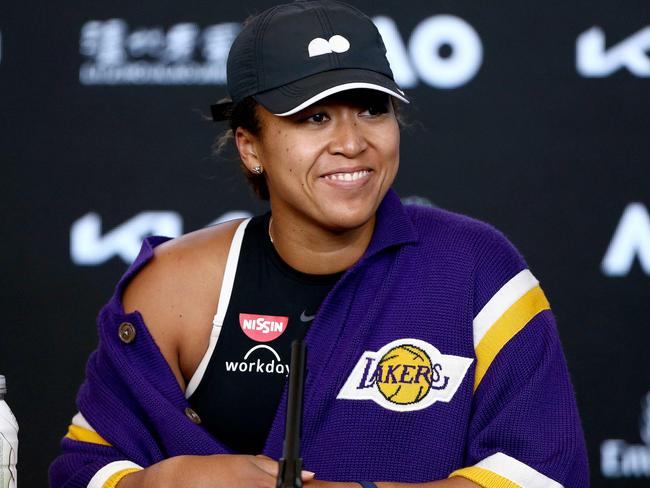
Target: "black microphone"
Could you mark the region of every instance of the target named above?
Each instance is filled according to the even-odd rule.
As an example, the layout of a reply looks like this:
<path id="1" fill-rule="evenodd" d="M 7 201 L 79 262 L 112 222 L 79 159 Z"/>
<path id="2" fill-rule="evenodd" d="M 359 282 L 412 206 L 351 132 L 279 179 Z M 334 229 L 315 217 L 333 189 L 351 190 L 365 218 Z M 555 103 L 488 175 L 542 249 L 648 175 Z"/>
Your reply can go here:
<path id="1" fill-rule="evenodd" d="M 287 412 L 283 450 L 283 456 L 279 461 L 279 470 L 276 488 L 302 488 L 303 484 L 301 476 L 302 468 L 302 459 L 300 455 L 300 442 L 303 402 L 303 392 L 306 357 L 306 347 L 303 340 L 294 340 L 291 346 L 291 357 L 287 406 Z"/>

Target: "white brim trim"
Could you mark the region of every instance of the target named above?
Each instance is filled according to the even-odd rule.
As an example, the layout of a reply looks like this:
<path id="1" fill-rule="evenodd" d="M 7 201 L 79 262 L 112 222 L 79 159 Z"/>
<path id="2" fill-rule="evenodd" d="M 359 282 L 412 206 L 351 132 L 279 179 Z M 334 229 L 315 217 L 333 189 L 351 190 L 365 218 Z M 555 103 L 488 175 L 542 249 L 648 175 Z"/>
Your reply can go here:
<path id="1" fill-rule="evenodd" d="M 382 86 L 370 83 L 360 82 L 355 82 L 353 83 L 347 83 L 330 88 L 310 98 L 296 107 L 287 112 L 274 114 L 274 115 L 283 117 L 292 115 L 315 103 L 316 102 L 329 96 L 343 91 L 355 89 L 368 89 L 380 91 L 391 95 L 408 104 L 409 100 L 405 98 L 403 92 L 398 93 L 392 90 Z"/>

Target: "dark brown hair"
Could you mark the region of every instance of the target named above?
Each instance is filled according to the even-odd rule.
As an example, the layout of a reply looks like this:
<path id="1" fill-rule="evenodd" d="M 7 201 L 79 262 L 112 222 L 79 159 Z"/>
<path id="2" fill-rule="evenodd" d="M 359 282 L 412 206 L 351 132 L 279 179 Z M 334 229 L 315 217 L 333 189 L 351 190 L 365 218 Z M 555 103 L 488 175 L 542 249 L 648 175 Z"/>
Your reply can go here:
<path id="1" fill-rule="evenodd" d="M 232 142 L 234 143 L 234 135 L 237 128 L 241 127 L 245 129 L 255 136 L 259 136 L 262 128 L 260 119 L 257 112 L 258 104 L 252 97 L 248 97 L 233 107 L 229 121 L 230 128 L 224 131 L 216 140 L 214 146 L 214 151 L 216 155 L 221 155 L 227 146 Z M 257 196 L 263 200 L 269 200 L 269 192 L 264 173 L 260 174 L 253 173 L 246 167 L 240 158 L 240 166 L 248 182 Z"/>

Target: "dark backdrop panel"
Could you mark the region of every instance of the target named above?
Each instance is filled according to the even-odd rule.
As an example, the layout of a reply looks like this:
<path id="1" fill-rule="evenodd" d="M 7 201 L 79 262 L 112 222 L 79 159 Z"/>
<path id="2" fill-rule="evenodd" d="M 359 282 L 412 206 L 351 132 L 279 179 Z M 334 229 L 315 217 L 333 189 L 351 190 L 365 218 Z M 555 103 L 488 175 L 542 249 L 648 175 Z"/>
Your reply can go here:
<path id="1" fill-rule="evenodd" d="M 553 304 L 575 386 L 589 450 L 593 486 L 647 486 L 650 480 L 650 364 L 647 360 L 650 275 L 649 159 L 650 15 L 646 2 L 501 2 L 495 5 L 459 0 L 422 2 L 365 1 L 353 2 L 376 19 L 388 41 L 392 64 L 414 103 L 405 109 L 400 173 L 395 186 L 399 193 L 488 221 L 504 231 L 525 256 Z M 0 343 L 0 372 L 8 377 L 10 403 L 20 422 L 19 476 L 22 487 L 45 486 L 47 465 L 58 453 L 58 443 L 75 411 L 74 400 L 86 359 L 96 344 L 95 317 L 143 236 L 152 232 L 175 234 L 200 228 L 233 211 L 258 213 L 266 207 L 252 197 L 233 159 L 212 157 L 210 147 L 222 128 L 204 120 L 209 103 L 223 97 L 223 56 L 239 22 L 273 1 L 211 2 L 69 2 L 65 5 L 13 2 L 3 6 L 0 22 L 0 115 L 3 125 L 0 152 L 5 173 L 2 302 L 5 314 Z"/>

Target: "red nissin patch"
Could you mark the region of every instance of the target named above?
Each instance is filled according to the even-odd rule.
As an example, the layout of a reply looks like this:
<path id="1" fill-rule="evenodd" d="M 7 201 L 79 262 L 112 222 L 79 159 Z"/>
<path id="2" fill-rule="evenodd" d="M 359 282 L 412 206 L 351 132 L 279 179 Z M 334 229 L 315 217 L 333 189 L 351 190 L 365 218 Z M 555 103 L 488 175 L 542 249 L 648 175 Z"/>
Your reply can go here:
<path id="1" fill-rule="evenodd" d="M 284 316 L 272 316 L 253 314 L 240 313 L 239 318 L 240 326 L 243 332 L 251 339 L 258 342 L 269 342 L 279 337 L 286 330 L 289 318 Z"/>

